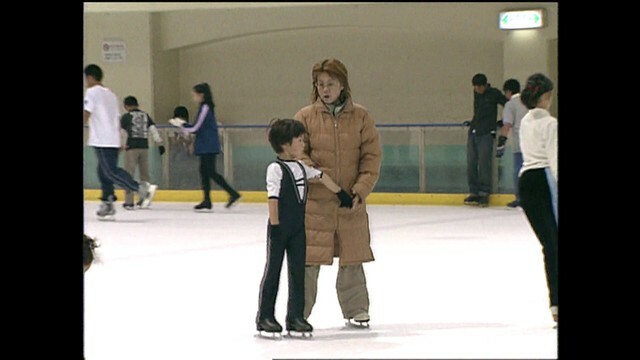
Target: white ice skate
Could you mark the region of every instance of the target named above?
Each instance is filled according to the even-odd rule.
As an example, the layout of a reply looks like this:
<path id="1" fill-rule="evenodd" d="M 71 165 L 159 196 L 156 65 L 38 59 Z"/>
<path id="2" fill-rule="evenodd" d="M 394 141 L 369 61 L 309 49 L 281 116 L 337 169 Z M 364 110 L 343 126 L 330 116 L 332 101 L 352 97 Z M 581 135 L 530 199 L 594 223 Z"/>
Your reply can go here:
<path id="1" fill-rule="evenodd" d="M 141 182 L 139 186 L 139 197 L 142 201 L 139 208 L 144 209 L 149 208 L 154 197 L 157 189 L 157 185 L 150 184 L 147 182 Z"/>
<path id="2" fill-rule="evenodd" d="M 101 203 L 99 209 L 96 213 L 98 220 L 103 221 L 112 221 L 116 220 L 114 216 L 116 212 L 113 203 L 113 197 L 109 196 L 108 200 Z"/>
<path id="3" fill-rule="evenodd" d="M 369 324 L 370 318 L 368 313 L 364 312 L 358 314 L 351 318 L 345 319 L 346 321 L 346 325 L 358 328 L 369 328 Z"/>

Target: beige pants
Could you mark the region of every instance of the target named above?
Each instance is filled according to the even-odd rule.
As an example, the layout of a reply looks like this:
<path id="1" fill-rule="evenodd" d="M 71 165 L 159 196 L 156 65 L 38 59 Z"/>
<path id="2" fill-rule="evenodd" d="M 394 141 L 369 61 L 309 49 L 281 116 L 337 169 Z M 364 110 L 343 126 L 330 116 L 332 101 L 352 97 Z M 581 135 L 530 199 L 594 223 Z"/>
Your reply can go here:
<path id="1" fill-rule="evenodd" d="M 360 313 L 364 312 L 368 313 L 369 307 L 369 300 L 364 271 L 362 264 L 356 265 L 340 266 L 337 275 L 336 288 L 339 302 L 345 319 L 349 319 Z M 317 283 L 320 269 L 319 265 L 305 266 L 305 299 L 304 316 L 306 320 L 309 316 L 316 301 L 317 291 Z"/>
<path id="2" fill-rule="evenodd" d="M 125 163 L 125 170 L 130 173 L 131 177 L 135 177 L 136 168 L 138 168 L 140 176 L 140 181 L 148 181 L 150 180 L 148 168 L 149 168 L 148 161 L 148 149 L 130 149 L 126 150 Z M 125 203 L 130 204 L 134 204 L 134 193 L 130 191 L 126 191 Z"/>

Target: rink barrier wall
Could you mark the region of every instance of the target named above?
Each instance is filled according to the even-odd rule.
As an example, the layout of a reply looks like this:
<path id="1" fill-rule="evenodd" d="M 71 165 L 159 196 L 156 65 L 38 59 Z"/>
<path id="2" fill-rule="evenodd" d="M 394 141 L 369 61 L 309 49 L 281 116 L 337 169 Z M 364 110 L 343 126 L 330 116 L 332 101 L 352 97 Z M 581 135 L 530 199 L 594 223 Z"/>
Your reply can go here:
<path id="1" fill-rule="evenodd" d="M 404 193 L 371 193 L 367 199 L 367 204 L 402 205 L 463 205 L 463 201 L 467 194 Z M 202 201 L 202 191 L 198 190 L 158 190 L 153 201 L 162 202 L 198 202 Z M 240 191 L 242 198 L 241 202 L 252 203 L 267 203 L 267 195 L 266 191 Z M 490 206 L 506 206 L 506 204 L 514 200 L 514 195 L 510 194 L 494 194 L 490 196 Z M 84 200 L 92 201 L 99 200 L 101 194 L 101 190 L 95 189 L 84 189 Z M 226 202 L 228 195 L 223 191 L 211 191 L 211 197 L 214 202 Z M 116 190 L 116 195 L 119 201 L 123 201 L 125 195 L 123 190 Z"/>

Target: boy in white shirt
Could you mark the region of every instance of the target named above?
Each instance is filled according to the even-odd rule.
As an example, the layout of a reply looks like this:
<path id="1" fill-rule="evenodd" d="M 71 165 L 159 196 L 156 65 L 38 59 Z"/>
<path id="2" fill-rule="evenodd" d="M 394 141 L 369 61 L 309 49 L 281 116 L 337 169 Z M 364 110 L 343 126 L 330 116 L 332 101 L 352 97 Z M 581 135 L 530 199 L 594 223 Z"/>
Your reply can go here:
<path id="1" fill-rule="evenodd" d="M 113 204 L 115 200 L 114 183 L 127 190 L 137 192 L 142 200 L 142 207 L 149 207 L 158 186 L 145 182 L 139 183 L 135 181 L 129 173 L 117 166 L 119 151 L 121 145 L 120 132 L 120 116 L 118 99 L 112 91 L 102 85 L 103 72 L 101 68 L 94 64 L 90 64 L 84 70 L 87 86 L 84 102 L 84 122 L 89 124 L 89 134 L 88 145 L 94 148 L 98 162 L 98 174 L 102 188 L 101 205 L 97 213 L 99 220 L 111 220 L 116 213 Z"/>
<path id="2" fill-rule="evenodd" d="M 522 166 L 523 159 L 519 143 L 519 131 L 522 118 L 527 114 L 529 110 L 522 102 L 520 98 L 520 83 L 515 79 L 509 79 L 503 84 L 503 89 L 505 96 L 509 101 L 505 104 L 503 112 L 503 120 L 502 135 L 499 136 L 496 154 L 499 159 L 504 153 L 510 131 L 513 139 L 512 143 L 513 149 L 513 175 L 515 200 L 506 205 L 512 208 L 520 206 L 518 187 L 519 172 Z"/>
<path id="3" fill-rule="evenodd" d="M 558 322 L 558 204 L 557 200 L 558 168 L 557 150 L 558 146 L 557 129 L 558 122 L 548 111 L 552 101 L 553 82 L 544 75 L 538 73 L 529 77 L 527 84 L 521 95 L 522 102 L 530 109 L 526 116 L 522 119 L 520 130 L 520 144 L 524 162 L 520 172 L 519 189 L 521 204 L 530 223 L 543 248 L 546 276 L 549 290 L 550 308 L 554 321 Z"/>

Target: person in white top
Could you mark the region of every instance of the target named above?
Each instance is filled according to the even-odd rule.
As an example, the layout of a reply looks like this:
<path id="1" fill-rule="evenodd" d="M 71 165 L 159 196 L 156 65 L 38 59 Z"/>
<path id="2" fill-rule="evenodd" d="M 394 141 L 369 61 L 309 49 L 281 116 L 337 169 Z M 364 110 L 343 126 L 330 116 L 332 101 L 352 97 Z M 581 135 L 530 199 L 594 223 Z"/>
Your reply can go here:
<path id="1" fill-rule="evenodd" d="M 89 125 L 89 134 L 88 145 L 94 148 L 98 164 L 98 174 L 102 190 L 102 203 L 97 213 L 99 220 L 112 220 L 115 213 L 113 202 L 115 201 L 114 184 L 121 186 L 126 190 L 137 192 L 142 200 L 142 208 L 149 207 L 157 187 L 146 182 L 139 183 L 135 181 L 129 173 L 117 166 L 119 151 L 121 146 L 120 131 L 120 114 L 117 96 L 109 89 L 102 85 L 103 72 L 101 68 L 93 63 L 84 68 L 87 87 L 84 100 L 84 123 Z"/>
<path id="2" fill-rule="evenodd" d="M 499 136 L 497 150 L 497 157 L 501 157 L 504 153 L 509 134 L 510 132 L 513 139 L 512 143 L 513 149 L 513 175 L 515 200 L 506 205 L 512 208 L 520 206 L 518 186 L 519 173 L 523 162 L 522 153 L 519 144 L 519 131 L 522 118 L 526 115 L 529 110 L 522 102 L 520 98 L 520 94 L 521 86 L 517 79 L 507 79 L 503 85 L 503 89 L 505 96 L 509 101 L 505 104 L 503 112 L 503 120 L 502 135 Z"/>
<path id="3" fill-rule="evenodd" d="M 558 321 L 558 204 L 557 199 L 558 167 L 557 150 L 558 146 L 557 129 L 557 119 L 549 114 L 548 110 L 551 105 L 552 99 L 553 82 L 543 74 L 537 73 L 529 77 L 525 88 L 522 92 L 521 99 L 523 103 L 529 110 L 522 120 L 519 133 L 521 150 L 523 155 L 523 165 L 520 171 L 519 188 L 521 205 L 531 226 L 540 242 L 543 248 L 547 282 L 549 290 L 550 308 L 554 321 Z"/>

